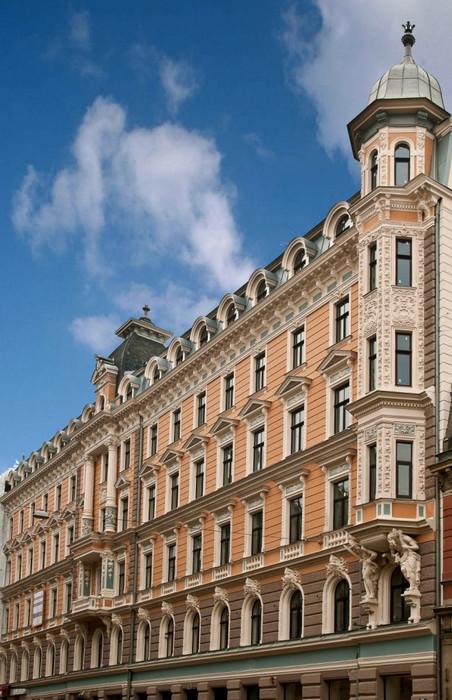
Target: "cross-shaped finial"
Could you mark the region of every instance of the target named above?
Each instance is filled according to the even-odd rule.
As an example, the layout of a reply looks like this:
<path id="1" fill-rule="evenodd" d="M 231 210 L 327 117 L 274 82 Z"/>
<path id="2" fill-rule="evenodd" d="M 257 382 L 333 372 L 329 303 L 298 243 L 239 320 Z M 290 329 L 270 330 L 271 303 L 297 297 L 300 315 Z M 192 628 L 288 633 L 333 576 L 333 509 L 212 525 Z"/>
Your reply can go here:
<path id="1" fill-rule="evenodd" d="M 150 307 L 146 304 L 142 307 L 143 313 L 145 318 L 148 318 L 150 310 Z"/>

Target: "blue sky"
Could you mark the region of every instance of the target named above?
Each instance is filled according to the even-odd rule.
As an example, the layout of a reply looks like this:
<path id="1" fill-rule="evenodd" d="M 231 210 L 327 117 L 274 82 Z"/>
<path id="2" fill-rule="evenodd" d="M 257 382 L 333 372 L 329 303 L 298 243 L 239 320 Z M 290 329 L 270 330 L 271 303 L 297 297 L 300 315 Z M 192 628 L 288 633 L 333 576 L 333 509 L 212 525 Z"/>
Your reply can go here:
<path id="1" fill-rule="evenodd" d="M 441 79 L 446 99 L 451 92 L 449 36 L 452 7 L 446 0 L 436 2 L 434 14 L 419 0 L 366 3 L 356 0 L 317 0 L 286 3 L 273 0 L 183 1 L 154 0 L 69 2 L 43 0 L 39 3 L 3 2 L 1 27 L 3 108 L 0 113 L 2 152 L 0 160 L 0 230 L 2 273 L 1 298 L 3 387 L 1 409 L 0 471 L 42 444 L 94 398 L 90 380 L 95 352 L 108 353 L 114 348 L 113 330 L 148 302 L 155 322 L 179 334 L 200 314 L 208 311 L 224 294 L 243 283 L 251 270 L 273 259 L 293 236 L 304 233 L 326 214 L 331 205 L 358 190 L 357 166 L 351 162 L 345 123 L 364 107 L 373 81 L 402 55 L 400 22 L 407 19 L 418 22 L 415 58 Z"/>

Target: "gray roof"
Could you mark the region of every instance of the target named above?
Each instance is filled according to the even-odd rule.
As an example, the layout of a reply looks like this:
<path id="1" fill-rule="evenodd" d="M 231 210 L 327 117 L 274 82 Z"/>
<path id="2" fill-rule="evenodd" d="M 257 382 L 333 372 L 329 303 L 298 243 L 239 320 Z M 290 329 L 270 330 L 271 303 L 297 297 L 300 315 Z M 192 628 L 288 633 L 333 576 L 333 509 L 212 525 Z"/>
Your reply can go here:
<path id="1" fill-rule="evenodd" d="M 415 98 L 423 97 L 428 99 L 439 106 L 444 109 L 443 97 L 439 83 L 437 79 L 415 63 L 411 56 L 406 56 L 403 62 L 395 65 L 388 69 L 372 88 L 369 98 L 369 104 L 375 100 L 382 99 Z"/>

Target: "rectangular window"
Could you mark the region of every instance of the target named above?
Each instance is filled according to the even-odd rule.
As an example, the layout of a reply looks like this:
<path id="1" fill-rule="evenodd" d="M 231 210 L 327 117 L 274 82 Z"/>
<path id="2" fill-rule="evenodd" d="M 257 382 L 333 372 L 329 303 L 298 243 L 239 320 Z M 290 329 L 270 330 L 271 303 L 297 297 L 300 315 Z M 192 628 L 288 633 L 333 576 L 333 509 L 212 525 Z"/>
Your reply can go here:
<path id="1" fill-rule="evenodd" d="M 118 594 L 119 596 L 124 594 L 125 590 L 125 562 L 126 561 L 122 560 L 118 563 Z"/>
<path id="2" fill-rule="evenodd" d="M 35 507 L 35 502 L 33 501 L 30 505 L 30 527 L 32 527 L 34 523 L 34 517 L 36 508 Z"/>
<path id="3" fill-rule="evenodd" d="M 368 446 L 368 451 L 369 485 L 369 501 L 374 501 L 376 497 L 377 466 L 377 448 L 375 444 Z"/>
<path id="4" fill-rule="evenodd" d="M 251 556 L 262 552 L 263 521 L 263 510 L 252 513 L 251 518 Z"/>
<path id="5" fill-rule="evenodd" d="M 144 564 L 145 566 L 145 588 L 150 589 L 152 585 L 152 577 L 153 555 L 152 551 L 145 554 Z"/>
<path id="6" fill-rule="evenodd" d="M 123 442 L 123 469 L 125 470 L 129 468 L 130 467 L 131 447 L 130 439 L 127 440 Z"/>
<path id="7" fill-rule="evenodd" d="M 408 673 L 407 675 L 397 675 L 384 677 L 384 700 L 411 700 L 413 690 L 411 677 Z"/>
<path id="8" fill-rule="evenodd" d="M 173 440 L 174 442 L 180 439 L 181 435 L 181 409 L 179 408 L 173 412 Z"/>
<path id="9" fill-rule="evenodd" d="M 198 533 L 192 536 L 192 573 L 195 574 L 201 572 L 201 563 L 202 541 L 202 533 Z"/>
<path id="10" fill-rule="evenodd" d="M 349 384 L 348 382 L 334 390 L 334 433 L 338 433 L 346 429 L 349 423 L 349 415 L 346 408 L 349 403 Z"/>
<path id="11" fill-rule="evenodd" d="M 262 427 L 252 433 L 253 439 L 253 447 L 252 470 L 254 472 L 258 471 L 263 468 L 264 458 L 264 428 Z"/>
<path id="12" fill-rule="evenodd" d="M 174 510 L 178 507 L 179 495 L 179 475 L 180 474 L 176 473 L 170 476 L 170 510 Z"/>
<path id="13" fill-rule="evenodd" d="M 396 241 L 396 286 L 405 286 L 409 287 L 412 286 L 412 243 L 411 239 L 404 239 L 398 238 Z"/>
<path id="14" fill-rule="evenodd" d="M 375 335 L 368 339 L 368 383 L 369 391 L 375 390 L 376 386 L 377 357 L 377 344 L 376 337 Z"/>
<path id="15" fill-rule="evenodd" d="M 224 382 L 224 390 L 225 406 L 225 410 L 228 410 L 233 407 L 234 403 L 234 372 L 225 377 Z"/>
<path id="16" fill-rule="evenodd" d="M 171 582 L 175 580 L 176 572 L 176 543 L 171 544 L 167 545 L 167 581 Z"/>
<path id="17" fill-rule="evenodd" d="M 15 603 L 14 612 L 14 630 L 17 630 L 19 626 L 20 606 L 20 604 L 19 603 Z"/>
<path id="18" fill-rule="evenodd" d="M 19 513 L 19 533 L 22 533 L 24 528 L 24 512 L 22 509 Z"/>
<path id="19" fill-rule="evenodd" d="M 206 392 L 204 391 L 197 396 L 197 425 L 198 427 L 206 423 Z"/>
<path id="20" fill-rule="evenodd" d="M 304 363 L 305 359 L 305 329 L 303 325 L 292 332 L 292 367 L 294 368 L 298 367 Z"/>
<path id="21" fill-rule="evenodd" d="M 230 538 L 231 534 L 230 523 L 226 523 L 220 526 L 220 565 L 222 566 L 230 562 Z"/>
<path id="22" fill-rule="evenodd" d="M 18 553 L 16 561 L 17 565 L 16 580 L 20 580 L 22 577 L 22 555 Z"/>
<path id="23" fill-rule="evenodd" d="M 31 626 L 31 611 L 32 613 L 31 599 L 26 599 L 25 602 L 25 609 L 24 620 L 26 628 Z"/>
<path id="24" fill-rule="evenodd" d="M 42 502 L 42 507 L 43 511 L 47 513 L 48 511 L 48 493 L 47 493 L 43 495 Z"/>
<path id="25" fill-rule="evenodd" d="M 255 391 L 259 391 L 264 388 L 265 384 L 265 351 L 255 357 Z"/>
<path id="26" fill-rule="evenodd" d="M 369 291 L 373 291 L 377 286 L 377 243 L 373 242 L 369 247 Z"/>
<path id="27" fill-rule="evenodd" d="M 157 453 L 158 428 L 157 423 L 154 423 L 150 428 L 150 455 L 153 456 Z"/>
<path id="28" fill-rule="evenodd" d="M 72 608 L 72 583 L 73 582 L 69 581 L 65 583 L 65 612 L 70 612 Z"/>
<path id="29" fill-rule="evenodd" d="M 59 533 L 55 533 L 53 536 L 53 549 L 52 553 L 53 561 L 54 563 L 58 561 L 59 559 L 59 548 L 60 538 Z"/>
<path id="30" fill-rule="evenodd" d="M 345 527 L 348 523 L 349 517 L 348 513 L 349 509 L 349 480 L 347 478 L 333 483 L 333 529 L 336 530 Z"/>
<path id="31" fill-rule="evenodd" d="M 41 569 L 46 567 L 46 540 L 41 540 L 40 545 L 40 567 Z"/>
<path id="32" fill-rule="evenodd" d="M 50 618 L 55 618 L 57 614 L 57 588 L 51 588 L 50 591 Z"/>
<path id="33" fill-rule="evenodd" d="M 290 436 L 291 444 L 291 455 L 302 450 L 304 445 L 304 406 L 301 406 L 290 412 L 291 424 L 291 432 Z"/>
<path id="34" fill-rule="evenodd" d="M 31 575 L 33 572 L 33 567 L 34 551 L 32 546 L 28 550 L 28 575 Z"/>
<path id="35" fill-rule="evenodd" d="M 396 332 L 396 366 L 395 370 L 396 374 L 396 386 L 412 386 L 412 333 Z"/>
<path id="36" fill-rule="evenodd" d="M 74 527 L 75 526 L 71 525 L 67 527 L 67 536 L 66 538 L 67 544 L 68 550 L 74 542 L 75 537 L 74 532 Z M 69 550 L 68 553 L 69 555 Z"/>
<path id="37" fill-rule="evenodd" d="M 289 543 L 294 543 L 300 541 L 302 538 L 302 526 L 303 504 L 303 500 L 302 496 L 298 496 L 289 500 Z"/>
<path id="38" fill-rule="evenodd" d="M 350 696 L 350 683 L 348 679 L 339 679 L 335 680 L 328 680 L 328 700 L 349 700 Z"/>
<path id="39" fill-rule="evenodd" d="M 156 488 L 155 484 L 153 484 L 147 488 L 147 518 L 149 521 L 155 519 L 156 505 Z"/>
<path id="40" fill-rule="evenodd" d="M 100 526 L 101 532 L 104 532 L 106 528 L 106 510 L 105 508 L 101 508 L 100 513 Z"/>
<path id="41" fill-rule="evenodd" d="M 195 463 L 194 467 L 195 475 L 195 498 L 200 498 L 203 496 L 204 484 L 204 460 L 200 460 Z"/>
<path id="42" fill-rule="evenodd" d="M 76 499 L 76 494 L 77 486 L 76 475 L 72 475 L 70 478 L 69 489 L 69 494 L 70 502 L 74 502 Z"/>
<path id="43" fill-rule="evenodd" d="M 338 342 L 349 336 L 350 332 L 349 325 L 349 298 L 347 295 L 335 305 L 335 342 Z"/>
<path id="44" fill-rule="evenodd" d="M 229 444 L 222 448 L 222 484 L 225 485 L 232 483 L 232 473 L 233 451 L 233 445 Z"/>
<path id="45" fill-rule="evenodd" d="M 56 511 L 60 511 L 61 509 L 62 495 L 62 487 L 59 483 L 56 487 L 56 504 L 55 502 Z"/>
<path id="46" fill-rule="evenodd" d="M 101 482 L 106 482 L 108 478 L 108 452 L 106 452 L 102 455 L 101 466 Z"/>
<path id="47" fill-rule="evenodd" d="M 121 499 L 121 530 L 126 530 L 128 527 L 128 519 L 129 501 L 128 497 L 125 497 Z"/>
<path id="48" fill-rule="evenodd" d="M 412 451 L 412 442 L 398 441 L 396 443 L 396 498 L 412 498 L 412 472 L 413 468 Z"/>

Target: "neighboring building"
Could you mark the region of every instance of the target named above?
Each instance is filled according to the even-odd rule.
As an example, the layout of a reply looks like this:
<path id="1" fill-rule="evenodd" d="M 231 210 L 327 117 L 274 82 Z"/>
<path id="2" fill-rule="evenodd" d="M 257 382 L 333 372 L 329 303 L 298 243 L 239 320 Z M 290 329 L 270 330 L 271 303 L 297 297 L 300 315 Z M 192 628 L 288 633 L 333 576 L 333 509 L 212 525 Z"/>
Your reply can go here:
<path id="1" fill-rule="evenodd" d="M 292 241 L 278 259 L 253 273 L 248 283 L 195 323 L 184 336 L 171 339 L 146 316 L 126 322 L 117 332 L 123 342 L 109 357 L 97 357 L 93 378 L 96 401 L 9 474 L 3 503 L 9 521 L 6 582 L 3 593 L 7 613 L 0 646 L 0 681 L 25 688 L 29 698 L 136 698 L 140 700 L 294 700 L 320 698 L 324 700 L 437 698 L 435 607 L 439 607 L 435 476 L 429 471 L 447 433 L 451 399 L 452 300 L 448 275 L 452 250 L 452 126 L 437 81 L 412 61 L 413 29 L 408 23 L 403 38 L 405 57 L 376 83 L 366 108 L 348 125 L 352 148 L 362 167 L 361 192 L 333 207 L 320 225 Z"/>
<path id="2" fill-rule="evenodd" d="M 3 548 L 8 538 L 7 519 L 4 506 L 0 500 L 0 584 L 2 585 L 5 579 L 5 573 L 6 559 Z M 3 629 L 3 600 L 1 590 L 0 591 L 0 629 Z M 4 494 L 5 482 L 5 474 L 0 475 L 0 497 Z"/>

